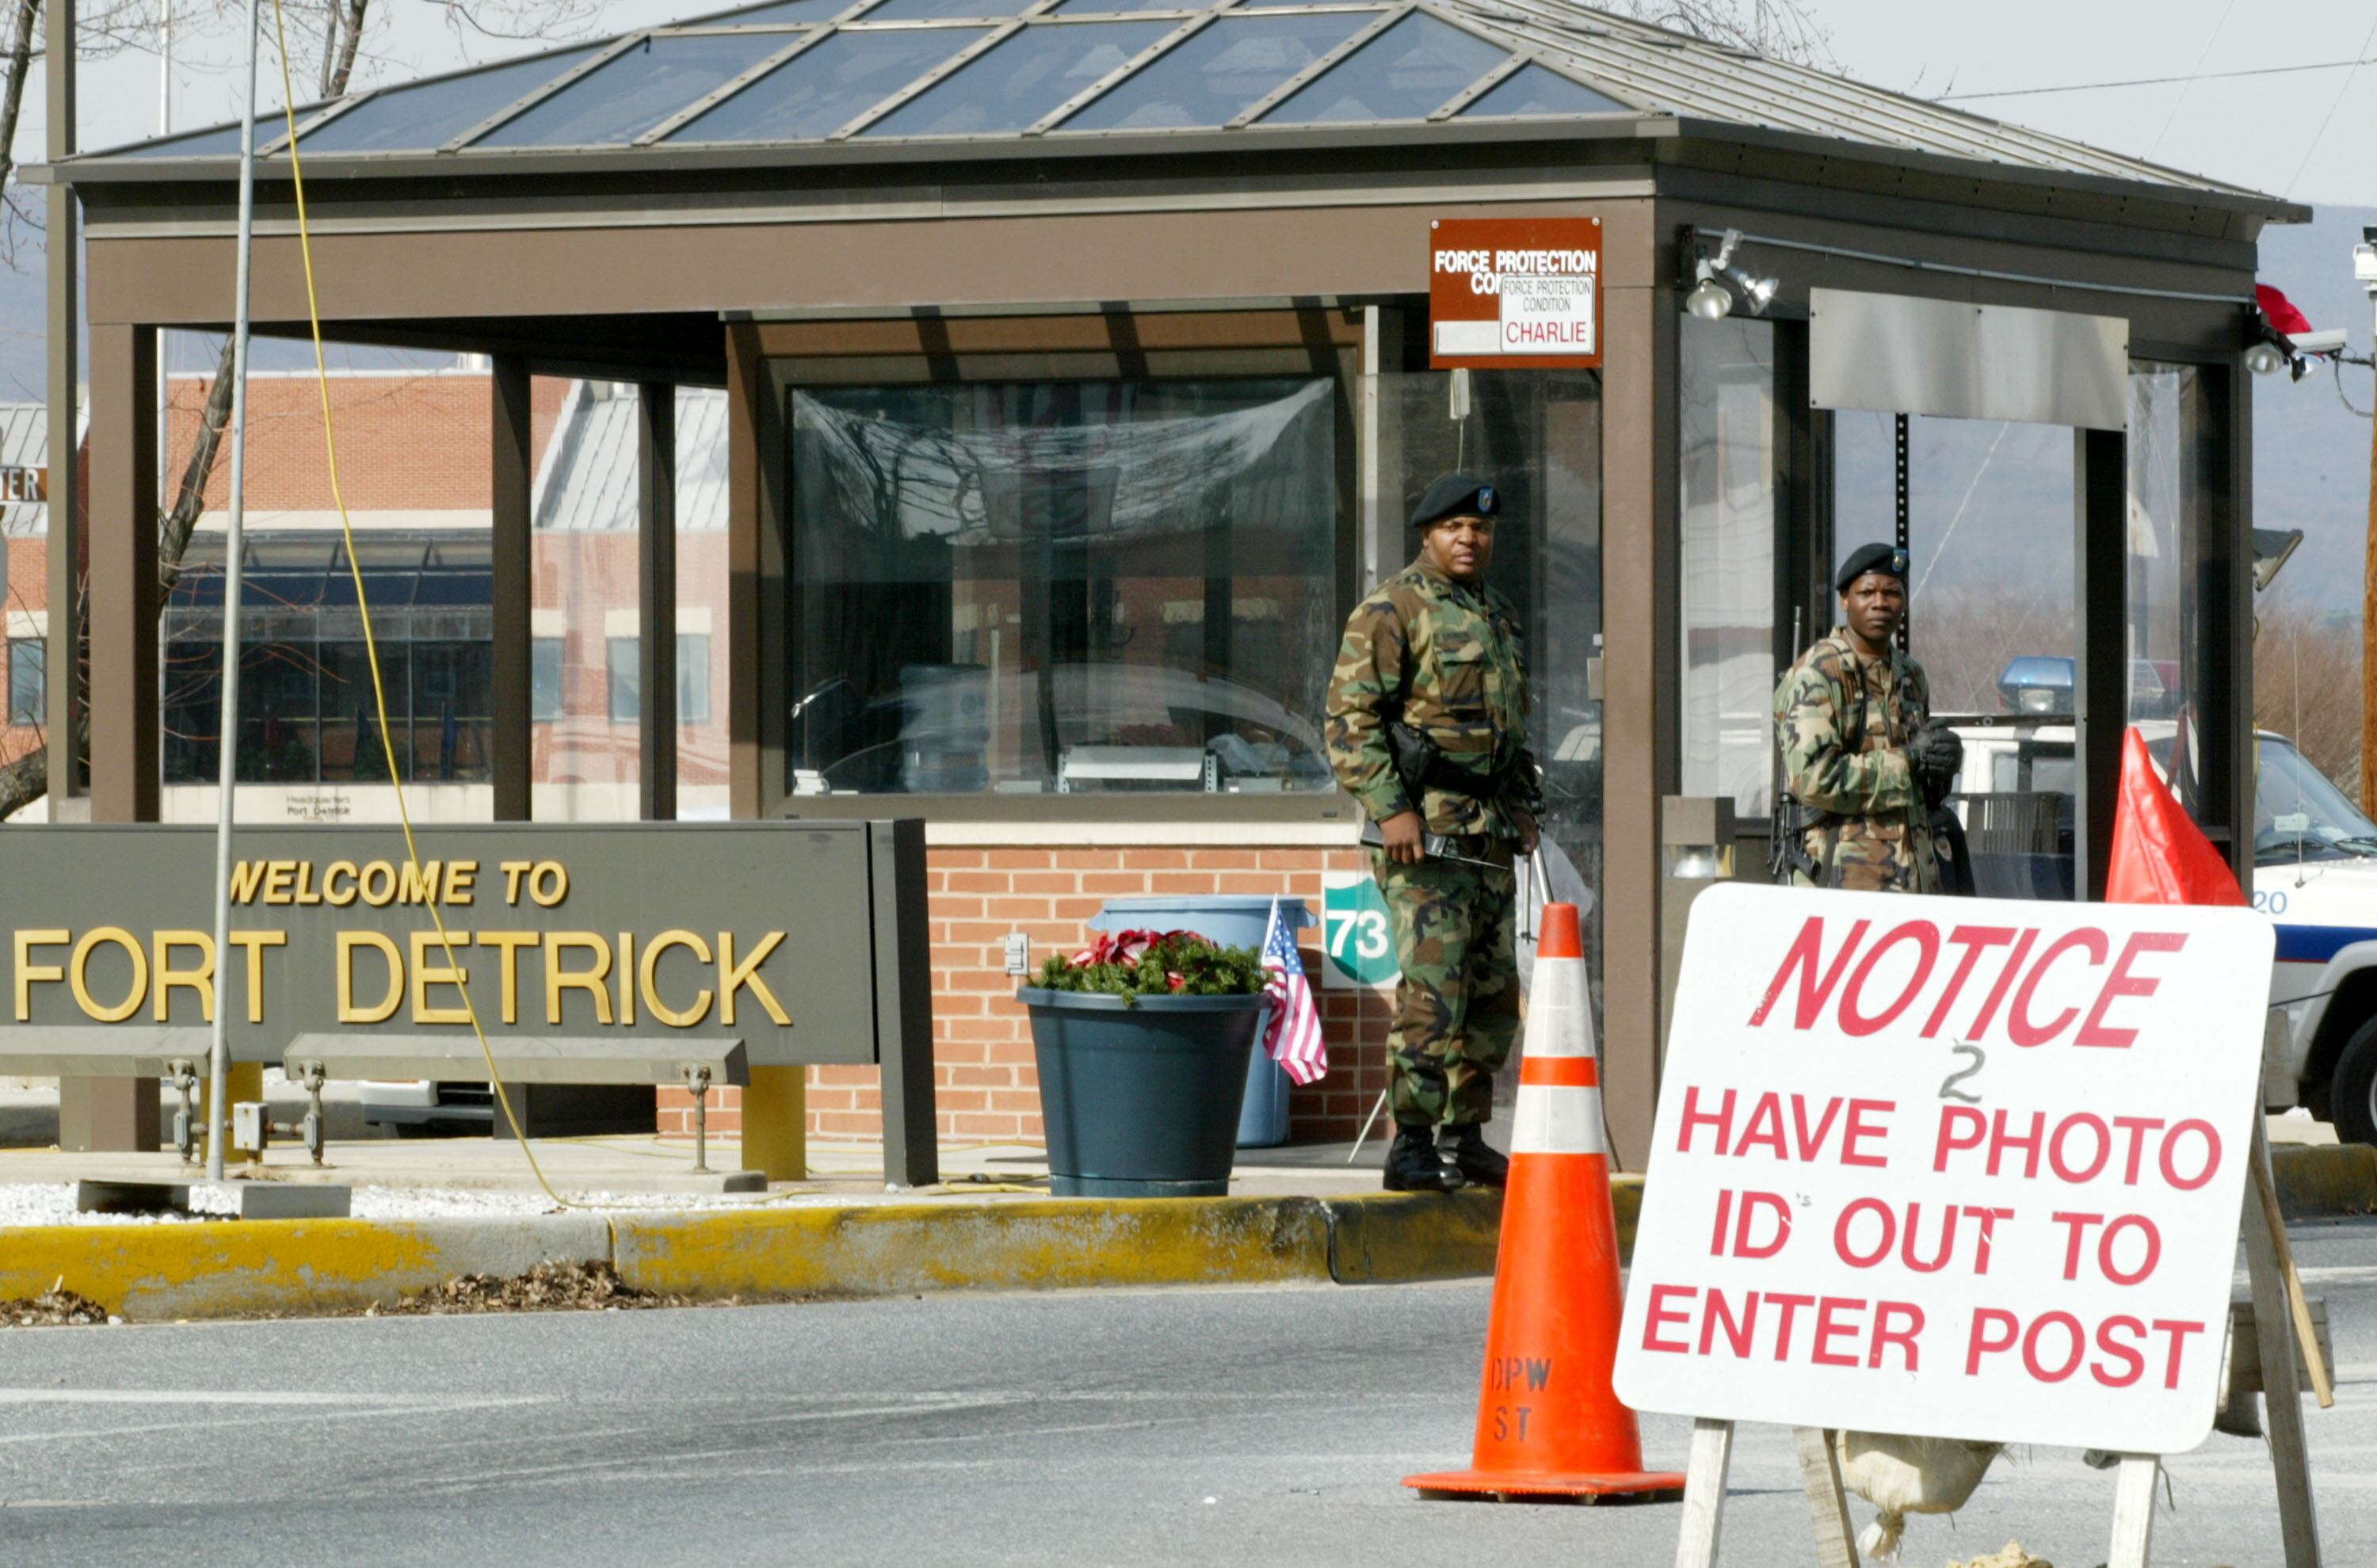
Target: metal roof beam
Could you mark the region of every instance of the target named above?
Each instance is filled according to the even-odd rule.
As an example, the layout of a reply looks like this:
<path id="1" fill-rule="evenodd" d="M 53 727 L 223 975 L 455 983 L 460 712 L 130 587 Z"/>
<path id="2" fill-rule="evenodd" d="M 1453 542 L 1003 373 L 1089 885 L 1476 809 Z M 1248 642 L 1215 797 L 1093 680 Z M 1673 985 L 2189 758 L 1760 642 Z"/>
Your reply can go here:
<path id="1" fill-rule="evenodd" d="M 1511 54 L 1502 62 L 1471 83 L 1427 117 L 1431 123 L 1448 120 L 1534 61 L 1534 51 L 1521 51 Z"/>
<path id="2" fill-rule="evenodd" d="M 834 129 L 824 138 L 829 142 L 842 142 L 898 107 L 913 100 L 1022 30 L 1026 20 L 1021 16 L 992 28 L 986 34 Z M 1033 10 L 1045 10 L 1058 0 L 1036 0 Z"/>
<path id="3" fill-rule="evenodd" d="M 830 26 L 806 32 L 631 140 L 630 147 L 645 147 L 660 141 L 775 71 L 779 67 L 832 36 L 836 30 Z"/>
<path id="4" fill-rule="evenodd" d="M 617 40 L 555 79 L 547 82 L 437 149 L 440 153 L 459 153 L 467 146 L 589 76 L 611 61 L 626 54 L 651 35 L 641 30 Z"/>
<path id="5" fill-rule="evenodd" d="M 1207 27 L 1236 0 L 1222 0 L 1222 4 L 1198 14 L 1138 53 L 1021 132 L 1025 138 L 1041 137 Z"/>
<path id="6" fill-rule="evenodd" d="M 1240 130 L 1286 100 L 1417 9 L 1415 3 L 1407 3 L 1386 11 L 1370 23 L 1359 29 L 1335 47 L 1320 55 L 1224 124 L 1224 130 Z"/>

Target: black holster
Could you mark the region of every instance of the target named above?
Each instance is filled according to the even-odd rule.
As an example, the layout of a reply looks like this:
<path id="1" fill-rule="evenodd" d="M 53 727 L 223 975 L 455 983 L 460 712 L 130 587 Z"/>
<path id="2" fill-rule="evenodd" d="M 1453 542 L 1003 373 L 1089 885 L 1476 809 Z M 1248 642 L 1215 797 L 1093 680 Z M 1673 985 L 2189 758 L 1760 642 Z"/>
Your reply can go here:
<path id="1" fill-rule="evenodd" d="M 1385 732 L 1395 772 L 1405 794 L 1415 808 L 1421 805 L 1424 790 L 1434 789 L 1491 803 L 1506 803 L 1535 814 L 1540 809 L 1541 782 L 1523 750 L 1499 760 L 1493 771 L 1482 776 L 1453 762 L 1426 735 L 1392 717 L 1385 723 Z"/>
<path id="2" fill-rule="evenodd" d="M 1789 885 L 1795 875 L 1804 874 L 1822 886 L 1824 868 L 1807 850 L 1804 834 L 1810 829 L 1825 826 L 1834 820 L 1833 813 L 1806 806 L 1791 795 L 1782 796 L 1774 817 L 1769 860 L 1770 874 L 1777 884 Z"/>

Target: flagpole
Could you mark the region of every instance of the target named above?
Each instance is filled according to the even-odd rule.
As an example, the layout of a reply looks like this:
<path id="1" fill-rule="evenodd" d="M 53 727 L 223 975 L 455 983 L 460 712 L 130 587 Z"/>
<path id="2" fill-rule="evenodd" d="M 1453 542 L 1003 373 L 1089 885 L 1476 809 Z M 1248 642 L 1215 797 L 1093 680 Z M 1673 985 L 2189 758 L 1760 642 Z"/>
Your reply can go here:
<path id="1" fill-rule="evenodd" d="M 228 1054 L 226 1033 L 229 1006 L 228 966 L 231 870 L 238 746 L 240 623 L 244 565 L 244 528 L 247 378 L 250 335 L 250 268 L 253 245 L 256 146 L 256 100 L 260 39 L 259 0 L 247 0 L 247 88 L 243 107 L 236 257 L 230 466 L 219 733 L 219 792 L 214 896 L 214 987 L 207 1103 L 209 1180 L 223 1180 Z"/>

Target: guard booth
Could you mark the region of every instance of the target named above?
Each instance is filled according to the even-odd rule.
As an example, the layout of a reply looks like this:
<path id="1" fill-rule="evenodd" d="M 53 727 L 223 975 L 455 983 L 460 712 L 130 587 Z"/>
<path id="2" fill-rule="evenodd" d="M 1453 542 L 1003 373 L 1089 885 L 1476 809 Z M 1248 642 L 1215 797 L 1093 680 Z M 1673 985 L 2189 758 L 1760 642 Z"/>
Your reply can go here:
<path id="1" fill-rule="evenodd" d="M 2121 727 L 2150 713 L 2175 742 L 2190 810 L 2246 868 L 2250 726 L 2250 437 L 2241 354 L 2252 340 L 2256 234 L 2308 213 L 2281 200 L 1552 0 L 1138 6 L 1113 0 L 782 1 L 303 109 L 297 126 L 327 334 L 340 341 L 492 355 L 493 450 L 454 455 L 492 473 L 493 814 L 535 811 L 532 382 L 585 377 L 641 389 L 644 540 L 632 603 L 644 814 L 675 816 L 674 620 L 671 386 L 724 389 L 726 553 L 709 626 L 722 640 L 732 813 L 752 819 L 922 818 L 929 848 L 935 1041 L 945 1136 L 1034 1136 L 1037 1107 L 1005 941 L 1057 952 L 1110 894 L 1278 892 L 1320 904 L 1363 876 L 1356 810 L 1326 773 L 1323 695 L 1340 627 L 1356 599 L 1409 558 L 1408 499 L 1444 468 L 1474 468 L 1507 494 L 1494 575 L 1525 614 L 1549 836 L 1593 895 L 1589 940 L 1619 1151 L 1639 1162 L 1657 1087 L 1666 799 L 1728 802 L 1739 870 L 1762 867 L 1774 787 L 1766 704 L 1783 662 L 1832 622 L 1831 566 L 1859 541 L 1905 537 L 1917 563 L 1911 638 L 1947 707 L 2038 730 L 1976 810 L 1987 838 L 2050 863 L 2032 891 L 2076 896 L 2101 883 Z M 53 611 L 51 672 L 89 648 L 90 751 L 66 811 L 137 821 L 159 809 L 153 329 L 223 329 L 232 311 L 234 127 L 66 159 L 30 175 L 72 186 L 88 231 L 90 420 L 89 626 Z M 1596 236 L 1592 364 L 1460 358 L 1429 302 L 1432 225 L 1523 218 Z M 1324 992 L 1333 1071 L 1294 1102 L 1297 1135 L 1350 1137 L 1384 1083 L 1385 1001 L 1353 983 Z M 271 334 L 305 331 L 287 138 L 263 132 L 255 314 Z M 872 1079 L 819 1069 L 809 1084 L 816 1130 L 865 1131 Z M 2068 797 L 2052 820 L 2017 818 L 2043 792 Z"/>

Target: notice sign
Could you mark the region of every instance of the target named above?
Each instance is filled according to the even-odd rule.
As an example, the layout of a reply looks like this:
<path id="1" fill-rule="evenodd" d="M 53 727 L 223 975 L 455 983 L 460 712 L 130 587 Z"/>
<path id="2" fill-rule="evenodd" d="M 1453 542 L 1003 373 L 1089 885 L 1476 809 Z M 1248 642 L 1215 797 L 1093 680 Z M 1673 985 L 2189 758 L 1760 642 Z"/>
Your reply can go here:
<path id="1" fill-rule="evenodd" d="M 1725 884 L 1693 904 L 1615 1372 L 1618 1394 L 1635 1408 L 1726 1419 L 2163 1454 L 2192 1450 L 2209 1433 L 2223 1349 L 2274 944 L 2271 926 L 2247 910 L 2025 903 L 1818 892 Z"/>
<path id="2" fill-rule="evenodd" d="M 1593 368 L 1603 363 L 1597 327 L 1602 231 L 1597 218 L 1436 220 L 1430 226 L 1430 345 L 1433 368 Z"/>

